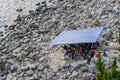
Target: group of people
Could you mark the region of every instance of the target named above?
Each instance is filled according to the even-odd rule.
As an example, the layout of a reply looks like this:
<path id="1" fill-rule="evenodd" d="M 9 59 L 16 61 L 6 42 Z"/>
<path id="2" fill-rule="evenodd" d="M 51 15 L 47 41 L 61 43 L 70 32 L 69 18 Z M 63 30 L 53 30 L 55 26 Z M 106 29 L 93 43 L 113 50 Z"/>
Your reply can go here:
<path id="1" fill-rule="evenodd" d="M 97 49 L 98 45 L 97 43 L 86 43 L 82 44 L 72 44 L 61 46 L 62 47 L 62 51 L 61 49 L 62 53 L 64 53 L 64 57 L 66 58 L 70 58 L 74 60 L 78 60 L 80 57 L 84 57 L 83 58 L 85 61 L 87 58 L 87 63 L 90 64 L 90 61 L 92 57 L 96 54 L 96 51 L 95 50 Z"/>

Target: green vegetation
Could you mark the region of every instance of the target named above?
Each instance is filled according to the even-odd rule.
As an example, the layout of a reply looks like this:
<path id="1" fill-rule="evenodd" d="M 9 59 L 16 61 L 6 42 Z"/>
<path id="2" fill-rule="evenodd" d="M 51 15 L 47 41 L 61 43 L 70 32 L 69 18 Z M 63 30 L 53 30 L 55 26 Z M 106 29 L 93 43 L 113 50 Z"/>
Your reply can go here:
<path id="1" fill-rule="evenodd" d="M 98 71 L 97 76 L 97 80 L 120 80 L 120 69 L 118 72 L 117 67 L 116 59 L 115 57 L 112 63 L 111 69 L 109 70 L 106 69 L 103 61 L 100 55 L 100 54 L 99 52 L 99 56 L 96 67 Z"/>
<path id="2" fill-rule="evenodd" d="M 120 44 L 120 28 L 118 28 L 118 43 Z M 120 51 L 120 46 L 118 47 L 118 51 Z"/>
<path id="3" fill-rule="evenodd" d="M 120 27 L 118 30 L 118 42 L 120 45 Z"/>
<path id="4" fill-rule="evenodd" d="M 120 45 L 118 48 L 118 51 L 120 51 Z"/>

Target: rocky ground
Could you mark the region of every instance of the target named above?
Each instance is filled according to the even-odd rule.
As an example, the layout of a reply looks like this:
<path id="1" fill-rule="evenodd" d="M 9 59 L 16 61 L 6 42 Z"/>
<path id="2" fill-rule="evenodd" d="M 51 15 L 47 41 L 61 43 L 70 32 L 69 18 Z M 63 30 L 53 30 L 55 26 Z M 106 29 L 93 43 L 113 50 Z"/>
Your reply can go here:
<path id="1" fill-rule="evenodd" d="M 44 1 L 42 0 L 28 0 L 30 1 L 26 0 L 8 0 L 10 1 L 6 0 L 0 0 L 0 26 L 3 25 L 8 24 L 6 25 L 10 25 L 14 22 L 13 21 L 17 16 L 18 15 L 27 15 L 29 10 L 34 10 L 36 6 L 34 5 L 37 3 L 41 1 Z"/>
<path id="2" fill-rule="evenodd" d="M 85 28 L 89 28 L 98 26 L 103 26 L 105 27 L 101 35 L 98 40 L 100 43 L 103 49 L 103 51 L 106 47 L 111 56 L 109 56 L 110 60 L 112 60 L 114 56 L 118 56 L 120 54 L 117 50 L 118 45 L 117 42 L 118 28 L 120 28 L 120 1 L 118 0 L 46 0 L 36 4 L 37 8 L 34 11 L 32 10 L 29 11 L 29 15 L 23 16 L 18 16 L 12 25 L 8 26 L 7 25 L 3 26 L 1 26 L 0 35 L 0 80 L 95 80 L 95 74 L 91 73 L 88 66 L 85 64 L 79 64 L 73 67 L 71 65 L 63 61 L 63 54 L 60 54 L 59 48 L 61 48 L 59 46 L 55 46 L 53 47 L 48 44 L 61 32 L 65 30 L 81 29 Z"/>

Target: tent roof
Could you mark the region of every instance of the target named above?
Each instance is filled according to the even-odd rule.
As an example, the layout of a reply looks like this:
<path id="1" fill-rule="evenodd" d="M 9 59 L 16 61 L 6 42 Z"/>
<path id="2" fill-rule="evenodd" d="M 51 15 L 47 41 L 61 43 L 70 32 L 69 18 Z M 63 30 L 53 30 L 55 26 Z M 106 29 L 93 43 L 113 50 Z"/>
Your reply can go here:
<path id="1" fill-rule="evenodd" d="M 96 42 L 96 41 L 104 27 L 96 27 L 98 28 L 94 28 L 86 29 L 78 30 L 64 31 L 59 34 L 54 40 L 52 40 L 50 44 L 53 45 L 64 44 L 68 44 L 83 43 L 87 43 Z"/>

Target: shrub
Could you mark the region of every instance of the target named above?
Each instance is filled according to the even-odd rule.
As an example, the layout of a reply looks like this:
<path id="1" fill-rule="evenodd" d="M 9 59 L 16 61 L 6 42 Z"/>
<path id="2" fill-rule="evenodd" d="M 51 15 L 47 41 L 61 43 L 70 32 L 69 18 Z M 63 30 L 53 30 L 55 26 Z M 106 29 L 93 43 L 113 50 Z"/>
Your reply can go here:
<path id="1" fill-rule="evenodd" d="M 97 78 L 99 80 L 103 80 L 104 76 L 106 75 L 106 71 L 105 66 L 101 57 L 100 52 L 98 52 L 98 58 L 96 68 L 98 69 Z"/>
<path id="2" fill-rule="evenodd" d="M 115 57 L 112 63 L 111 69 L 109 71 L 106 69 L 100 54 L 99 52 L 99 57 L 98 58 L 96 67 L 98 71 L 96 77 L 97 75 L 97 80 L 120 80 L 120 69 L 118 72 L 117 67 L 116 59 Z"/>
<path id="3" fill-rule="evenodd" d="M 118 42 L 120 45 L 120 27 L 118 30 Z"/>
<path id="4" fill-rule="evenodd" d="M 120 51 L 120 45 L 118 48 L 118 51 Z"/>

